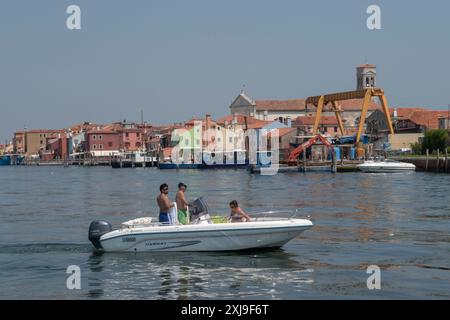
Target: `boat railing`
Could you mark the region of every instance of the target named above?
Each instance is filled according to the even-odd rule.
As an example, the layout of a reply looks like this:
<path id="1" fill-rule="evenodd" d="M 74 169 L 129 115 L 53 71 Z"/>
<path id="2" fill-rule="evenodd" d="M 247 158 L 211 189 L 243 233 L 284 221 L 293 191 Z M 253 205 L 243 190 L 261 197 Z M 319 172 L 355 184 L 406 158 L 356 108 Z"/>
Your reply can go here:
<path id="1" fill-rule="evenodd" d="M 295 208 L 297 209 L 285 210 L 270 210 L 268 211 L 248 213 L 248 214 L 253 220 L 254 221 L 268 221 L 272 220 L 274 221 L 279 220 L 302 219 L 310 219 L 310 216 L 304 216 L 300 208 Z"/>
<path id="2" fill-rule="evenodd" d="M 296 219 L 306 219 L 311 220 L 311 216 L 305 216 L 302 212 L 300 208 L 295 209 L 287 210 L 275 210 L 252 212 L 248 212 L 252 222 L 273 221 L 287 220 Z M 156 218 L 146 222 L 126 225 L 127 224 L 121 224 L 121 229 L 129 229 L 147 227 L 168 226 L 175 225 L 169 223 L 159 222 Z M 192 220 L 190 224 L 206 223 L 210 224 L 219 223 L 226 223 L 230 222 L 229 216 L 206 216 L 200 221 L 196 221 L 196 223 L 192 223 Z"/>

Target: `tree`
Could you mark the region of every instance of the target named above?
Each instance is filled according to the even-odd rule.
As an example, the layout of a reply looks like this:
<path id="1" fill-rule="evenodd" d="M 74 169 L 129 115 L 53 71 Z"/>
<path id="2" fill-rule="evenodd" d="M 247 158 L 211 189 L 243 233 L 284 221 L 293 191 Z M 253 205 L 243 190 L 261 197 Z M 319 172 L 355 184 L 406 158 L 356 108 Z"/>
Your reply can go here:
<path id="1" fill-rule="evenodd" d="M 450 138 L 448 133 L 447 130 L 441 129 L 437 129 L 439 130 L 430 130 L 425 133 L 425 136 L 422 145 L 422 153 L 425 153 L 427 149 L 431 152 L 439 150 L 444 153 L 444 151 L 450 143 Z"/>

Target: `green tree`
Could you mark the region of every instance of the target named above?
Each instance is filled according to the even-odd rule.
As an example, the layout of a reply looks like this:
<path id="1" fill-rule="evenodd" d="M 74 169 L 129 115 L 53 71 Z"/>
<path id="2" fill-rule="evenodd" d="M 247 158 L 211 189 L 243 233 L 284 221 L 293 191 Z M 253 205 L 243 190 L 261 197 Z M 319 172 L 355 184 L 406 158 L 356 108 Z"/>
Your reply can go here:
<path id="1" fill-rule="evenodd" d="M 418 142 L 414 142 L 416 143 L 411 143 L 411 149 L 413 153 L 414 154 L 418 155 L 422 154 L 422 144 Z"/>
<path id="2" fill-rule="evenodd" d="M 439 150 L 442 152 L 445 150 L 450 143 L 450 139 L 447 130 L 441 129 L 437 129 L 439 130 L 430 130 L 425 133 L 424 139 L 422 145 L 422 152 L 425 153 L 427 149 L 428 149 L 430 153 Z"/>

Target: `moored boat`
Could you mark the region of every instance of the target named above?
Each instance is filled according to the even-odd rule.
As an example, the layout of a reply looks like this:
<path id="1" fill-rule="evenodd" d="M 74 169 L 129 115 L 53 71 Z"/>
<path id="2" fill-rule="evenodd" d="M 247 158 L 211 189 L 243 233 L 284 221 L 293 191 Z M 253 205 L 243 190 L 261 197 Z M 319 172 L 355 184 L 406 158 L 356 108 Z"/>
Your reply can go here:
<path id="1" fill-rule="evenodd" d="M 369 160 L 364 162 L 364 163 L 357 166 L 361 171 L 371 173 L 381 173 L 402 172 L 412 172 L 416 170 L 416 166 L 414 164 L 401 162 L 387 159 L 383 160 Z"/>

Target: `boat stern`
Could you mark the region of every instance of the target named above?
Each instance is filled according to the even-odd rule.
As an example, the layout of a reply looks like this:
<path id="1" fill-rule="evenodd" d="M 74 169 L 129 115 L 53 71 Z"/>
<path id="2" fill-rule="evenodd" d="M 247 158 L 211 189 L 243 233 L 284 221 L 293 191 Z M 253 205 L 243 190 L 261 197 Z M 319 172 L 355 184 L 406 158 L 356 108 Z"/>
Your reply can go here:
<path id="1" fill-rule="evenodd" d="M 105 221 L 92 221 L 89 227 L 89 232 L 88 237 L 91 242 L 94 246 L 95 248 L 100 250 L 103 249 L 103 248 L 100 241 L 101 236 L 112 231 L 112 226 L 109 222 Z"/>

